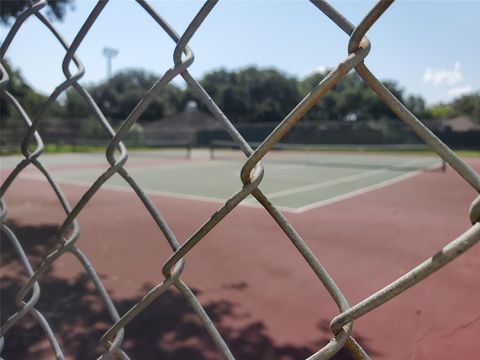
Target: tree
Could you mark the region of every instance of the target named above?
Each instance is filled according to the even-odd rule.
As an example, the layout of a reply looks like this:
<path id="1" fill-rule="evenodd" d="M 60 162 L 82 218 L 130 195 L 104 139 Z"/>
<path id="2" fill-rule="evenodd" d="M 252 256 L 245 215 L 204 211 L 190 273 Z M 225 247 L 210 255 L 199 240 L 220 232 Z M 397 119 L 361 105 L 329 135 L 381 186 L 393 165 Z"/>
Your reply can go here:
<path id="1" fill-rule="evenodd" d="M 430 106 L 427 111 L 427 116 L 428 118 L 437 119 L 445 119 L 451 117 L 454 113 L 452 108 L 450 104 L 446 104 L 441 103 Z"/>
<path id="2" fill-rule="evenodd" d="M 12 69 L 8 62 L 5 59 L 2 63 L 8 75 L 9 79 L 3 86 L 19 103 L 31 120 L 34 120 L 36 115 L 47 99 L 45 96 L 38 93 L 25 82 L 19 70 Z M 23 118 L 14 106 L 7 99 L 3 94 L 0 98 L 0 145 L 17 146 L 25 134 L 27 128 Z M 58 102 L 54 102 L 44 111 L 39 125 L 42 127 L 47 127 L 56 121 L 54 118 L 59 116 L 62 112 L 62 108 Z"/>
<path id="3" fill-rule="evenodd" d="M 405 106 L 414 114 L 420 119 L 423 119 L 428 117 L 428 113 L 426 108 L 425 101 L 422 97 L 419 96 L 409 95 L 405 101 Z"/>
<path id="4" fill-rule="evenodd" d="M 455 99 L 449 103 L 441 103 L 430 106 L 427 110 L 427 117 L 435 119 L 446 119 L 451 118 L 457 116 L 466 116 L 471 118 L 474 122 L 480 123 L 480 92 L 475 93 L 461 96 Z"/>
<path id="5" fill-rule="evenodd" d="M 261 122 L 277 122 L 282 120 L 300 100 L 300 96 L 295 78 L 289 77 L 274 69 L 259 69 L 255 67 L 249 67 L 238 71 L 216 70 L 205 75 L 201 81 L 202 85 L 228 117 L 234 122 L 256 123 Z"/>
<path id="6" fill-rule="evenodd" d="M 462 115 L 470 117 L 474 122 L 480 123 L 480 92 L 476 93 L 462 96 L 454 100 L 451 104 L 452 112 L 456 115 Z"/>
<path id="7" fill-rule="evenodd" d="M 3 64 L 9 76 L 9 80 L 6 86 L 6 90 L 12 94 L 20 103 L 29 116 L 33 116 L 41 105 L 46 99 L 46 97 L 37 93 L 26 83 L 21 74 L 20 71 L 12 69 L 8 62 L 4 60 Z M 2 95 L 0 109 L 0 117 L 3 123 L 7 119 L 16 118 L 20 118 L 13 106 L 5 100 Z"/>
<path id="8" fill-rule="evenodd" d="M 17 17 L 17 16 L 31 5 L 31 1 L 27 0 L 8 0 L 6 1 L 1 1 L 0 21 L 4 24 L 9 24 L 13 18 Z M 63 19 L 68 8 L 66 7 L 73 8 L 73 0 L 48 0 L 48 15 L 54 18 L 61 20 Z"/>
<path id="9" fill-rule="evenodd" d="M 128 117 L 128 116 L 148 90 L 152 87 L 157 80 L 159 76 L 140 70 L 127 70 L 116 74 L 112 79 L 98 85 L 88 86 L 88 90 L 104 115 L 113 120 L 114 123 L 118 123 Z M 140 118 L 139 122 L 157 120 L 175 114 L 183 109 L 186 102 L 181 89 L 170 83 L 152 102 L 147 108 Z M 83 118 L 91 116 L 92 112 L 89 108 L 87 103 L 74 89 L 67 91 L 65 103 L 65 115 L 70 118 Z"/>
<path id="10" fill-rule="evenodd" d="M 357 74 L 352 72 L 348 74 L 341 80 L 315 104 L 311 110 L 305 115 L 305 119 L 311 121 L 339 121 L 352 120 L 363 121 L 395 118 L 396 116 L 362 80 Z M 327 71 L 322 73 L 315 73 L 302 80 L 299 84 L 300 91 L 304 96 L 313 89 L 327 75 Z M 412 96 L 408 98 L 406 103 L 407 107 L 413 107 L 412 111 L 418 115 L 424 112 L 424 103 L 422 98 Z M 404 102 L 403 97 L 403 91 L 395 81 L 384 81 L 383 83 L 400 101 Z"/>

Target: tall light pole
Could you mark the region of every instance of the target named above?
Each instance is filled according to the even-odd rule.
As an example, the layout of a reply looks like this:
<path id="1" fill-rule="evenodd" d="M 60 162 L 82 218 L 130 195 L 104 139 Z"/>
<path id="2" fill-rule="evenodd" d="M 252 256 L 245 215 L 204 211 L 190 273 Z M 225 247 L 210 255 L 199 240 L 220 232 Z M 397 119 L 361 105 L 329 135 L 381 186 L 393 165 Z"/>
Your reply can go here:
<path id="1" fill-rule="evenodd" d="M 118 49 L 111 48 L 107 47 L 103 48 L 103 54 L 106 58 L 107 62 L 107 76 L 108 80 L 110 80 L 112 76 L 112 59 L 118 55 Z"/>

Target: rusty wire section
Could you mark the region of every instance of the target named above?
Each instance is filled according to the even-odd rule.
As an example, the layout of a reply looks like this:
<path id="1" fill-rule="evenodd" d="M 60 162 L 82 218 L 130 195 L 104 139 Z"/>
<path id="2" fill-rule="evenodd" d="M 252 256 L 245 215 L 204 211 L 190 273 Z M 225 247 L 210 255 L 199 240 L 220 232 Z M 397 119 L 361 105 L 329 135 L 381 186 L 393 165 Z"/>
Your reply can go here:
<path id="1" fill-rule="evenodd" d="M 46 4 L 46 0 L 34 1 L 17 19 L 0 48 L 1 61 L 26 18 L 37 17 L 66 50 L 62 66 L 66 80 L 57 86 L 34 117 L 26 113 L 17 99 L 6 90 L 10 78 L 1 64 L 1 96 L 17 110 L 28 129 L 21 146 L 24 158 L 2 184 L 0 191 L 2 197 L 24 168 L 33 165 L 45 176 L 65 212 L 65 218 L 57 233 L 58 247 L 45 257 L 38 268 L 33 270 L 17 236 L 3 221 L 6 215 L 6 204 L 1 200 L 2 236 L 11 243 L 28 277 L 16 296 L 17 311 L 0 325 L 0 352 L 3 347 L 5 334 L 24 316 L 32 316 L 43 329 L 57 359 L 64 359 L 61 348 L 45 317 L 35 308 L 40 296 L 39 280 L 54 262 L 68 251 L 77 258 L 103 300 L 114 324 L 101 338 L 104 348 L 101 359 L 117 358 L 130 359 L 121 348 L 124 332 L 130 322 L 170 287 L 177 288 L 201 320 L 216 346 L 226 359 L 235 359 L 230 349 L 196 297 L 181 277 L 185 264 L 183 259 L 203 237 L 234 209 L 250 193 L 265 208 L 292 242 L 338 306 L 339 314 L 331 320 L 332 340 L 308 359 L 329 359 L 345 346 L 358 359 L 369 359 L 368 355 L 351 335 L 354 320 L 366 314 L 425 278 L 480 241 L 480 196 L 473 201 L 470 210 L 471 227 L 431 257 L 398 279 L 352 307 L 325 268 L 287 220 L 270 202 L 259 187 L 264 173 L 261 160 L 272 148 L 302 117 L 313 105 L 353 68 L 391 110 L 480 194 L 480 176 L 430 131 L 392 95 L 370 71 L 363 62 L 370 50 L 370 42 L 364 35 L 394 1 L 380 0 L 356 27 L 324 0 L 311 0 L 314 6 L 335 23 L 349 38 L 347 55 L 285 118 L 254 152 L 202 87 L 187 71 L 195 56 L 187 44 L 218 2 L 207 0 L 181 36 L 145 0 L 137 0 L 138 5 L 164 30 L 176 45 L 173 56 L 174 64 L 143 97 L 116 133 L 86 89 L 78 83 L 84 73 L 84 67 L 75 53 L 109 1 L 99 1 L 70 45 L 40 11 Z M 199 99 L 209 110 L 243 151 L 247 159 L 240 172 L 243 186 L 188 239 L 180 244 L 161 214 L 124 167 L 127 160 L 127 150 L 122 141 L 153 99 L 177 76 L 181 76 Z M 123 177 L 135 192 L 169 243 L 173 252 L 162 268 L 163 280 L 144 295 L 142 299 L 123 315 L 119 314 L 109 294 L 87 258 L 75 245 L 80 235 L 78 215 L 106 181 L 116 173 Z M 78 92 L 90 107 L 92 113 L 111 138 L 105 154 L 110 167 L 98 177 L 75 205 L 71 205 L 40 159 L 45 145 L 37 130 L 45 110 L 64 92 L 71 88 Z M 71 65 L 75 65 L 76 73 L 70 73 Z"/>

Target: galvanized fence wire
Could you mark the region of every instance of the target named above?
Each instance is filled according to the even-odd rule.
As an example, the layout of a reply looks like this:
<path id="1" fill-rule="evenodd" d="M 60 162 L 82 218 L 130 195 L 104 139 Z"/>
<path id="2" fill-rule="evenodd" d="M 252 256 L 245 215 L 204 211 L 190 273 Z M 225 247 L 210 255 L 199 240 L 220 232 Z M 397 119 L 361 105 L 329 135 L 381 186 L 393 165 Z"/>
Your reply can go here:
<path id="1" fill-rule="evenodd" d="M 106 306 L 113 324 L 101 339 L 105 349 L 100 359 L 116 358 L 130 359 L 121 348 L 124 332 L 128 330 L 128 324 L 170 287 L 176 287 L 198 316 L 216 346 L 226 359 L 234 359 L 233 354 L 197 298 L 181 278 L 185 263 L 183 258 L 224 218 L 244 199 L 251 193 L 273 218 L 302 256 L 338 306 L 339 313 L 331 322 L 332 338 L 330 342 L 309 357 L 309 359 L 329 359 L 345 346 L 357 359 L 369 359 L 368 355 L 351 335 L 354 320 L 366 314 L 430 275 L 480 241 L 480 195 L 473 201 L 470 210 L 471 227 L 431 257 L 407 273 L 352 307 L 320 261 L 287 220 L 263 193 L 260 186 L 264 173 L 261 160 L 284 135 L 296 124 L 309 109 L 353 68 L 363 80 L 382 100 L 423 142 L 429 146 L 480 194 L 480 176 L 430 131 L 393 96 L 370 71 L 364 63 L 370 49 L 370 42 L 365 36 L 370 28 L 390 6 L 393 1 L 380 0 L 356 27 L 324 0 L 310 0 L 314 5 L 337 25 L 349 38 L 347 56 L 289 113 L 272 133 L 254 151 L 198 82 L 187 70 L 194 60 L 194 55 L 188 44 L 218 2 L 206 0 L 183 34 L 179 35 L 159 13 L 145 0 L 136 1 L 176 44 L 173 56 L 174 65 L 154 84 L 124 121 L 118 131 L 114 130 L 86 89 L 78 82 L 84 74 L 84 68 L 76 52 L 109 1 L 99 0 L 70 45 L 40 11 L 46 4 L 46 0 L 32 2 L 30 7 L 19 15 L 0 48 L 1 61 L 3 60 L 9 47 L 25 20 L 33 16 L 40 20 L 66 51 L 62 66 L 66 80 L 59 84 L 34 116 L 25 112 L 20 103 L 8 90 L 9 75 L 1 64 L 1 96 L 16 109 L 28 130 L 20 147 L 24 158 L 4 181 L 0 189 L 2 230 L 3 238 L 9 240 L 28 278 L 16 295 L 17 311 L 2 323 L 0 334 L 0 349 L 3 349 L 5 335 L 22 317 L 32 316 L 43 329 L 57 359 L 64 359 L 60 345 L 45 316 L 35 308 L 41 295 L 39 281 L 56 260 L 68 252 L 77 258 Z M 196 96 L 210 111 L 245 154 L 246 161 L 240 171 L 241 187 L 197 231 L 181 244 L 177 239 L 162 215 L 124 166 L 128 158 L 127 150 L 122 141 L 153 99 L 177 76 L 181 76 Z M 162 268 L 163 279 L 151 289 L 124 315 L 119 314 L 110 296 L 89 260 L 75 245 L 80 235 L 78 216 L 107 180 L 115 174 L 122 176 L 140 199 L 171 247 L 172 253 Z M 111 139 L 105 154 L 110 167 L 97 178 L 73 207 L 41 160 L 44 146 L 41 135 L 37 130 L 46 109 L 68 88 L 77 91 L 89 106 L 92 113 Z M 21 172 L 29 165 L 36 167 L 43 175 L 53 190 L 66 216 L 57 233 L 58 246 L 45 257 L 40 265 L 33 269 L 17 236 L 4 222 L 7 212 L 3 196 Z M 77 68 L 75 74 L 69 70 L 72 64 Z"/>

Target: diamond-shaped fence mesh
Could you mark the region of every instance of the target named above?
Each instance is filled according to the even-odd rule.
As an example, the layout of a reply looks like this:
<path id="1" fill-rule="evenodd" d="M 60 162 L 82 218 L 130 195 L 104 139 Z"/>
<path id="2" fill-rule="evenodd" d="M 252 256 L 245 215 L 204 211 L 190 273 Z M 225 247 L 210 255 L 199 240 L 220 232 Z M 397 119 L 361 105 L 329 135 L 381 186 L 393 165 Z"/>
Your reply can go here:
<path id="1" fill-rule="evenodd" d="M 379 1 L 356 27 L 324 0 L 311 0 L 312 4 L 346 33 L 348 40 L 348 55 L 289 113 L 272 133 L 254 151 L 208 94 L 189 72 L 188 68 L 194 61 L 194 55 L 188 44 L 218 1 L 207 1 L 192 20 L 184 33 L 180 35 L 145 0 L 137 0 L 138 5 L 164 30 L 176 45 L 173 55 L 174 66 L 165 73 L 144 96 L 118 130 L 114 130 L 89 93 L 79 82 L 84 73 L 84 66 L 75 53 L 107 4 L 107 0 L 98 2 L 72 42 L 68 43 L 46 17 L 40 11 L 46 4 L 46 0 L 33 2 L 16 20 L 1 46 L 2 61 L 20 28 L 29 17 L 37 17 L 64 48 L 66 52 L 62 66 L 66 80 L 57 86 L 34 116 L 25 112 L 21 104 L 7 89 L 9 75 L 2 63 L 1 70 L 2 97 L 17 110 L 28 129 L 21 145 L 23 158 L 1 185 L 1 198 L 19 175 L 27 166 L 35 166 L 49 183 L 66 215 L 57 233 L 58 246 L 46 256 L 37 268 L 32 267 L 14 231 L 3 223 L 7 212 L 7 205 L 1 200 L 2 236 L 10 242 L 29 277 L 18 292 L 15 299 L 17 311 L 2 323 L 0 348 L 4 348 L 4 336 L 21 318 L 30 316 L 36 319 L 48 339 L 57 359 L 63 359 L 64 355 L 46 316 L 35 308 L 41 295 L 39 281 L 53 263 L 68 252 L 76 257 L 103 300 L 114 324 L 102 337 L 104 352 L 101 358 L 130 358 L 122 349 L 122 340 L 130 322 L 169 288 L 175 286 L 201 320 L 209 335 L 225 358 L 235 358 L 228 345 L 192 291 L 182 279 L 182 272 L 185 266 L 184 257 L 195 248 L 198 243 L 247 196 L 251 195 L 262 205 L 292 242 L 338 306 L 339 314 L 331 320 L 332 341 L 311 355 L 310 359 L 328 359 L 345 347 L 358 359 L 367 359 L 368 355 L 351 335 L 353 322 L 429 276 L 467 250 L 480 240 L 480 196 L 473 201 L 470 210 L 471 227 L 431 257 L 382 289 L 356 304 L 351 305 L 321 262 L 287 220 L 262 191 L 261 186 L 264 170 L 261 160 L 272 148 L 302 117 L 310 108 L 353 68 L 363 80 L 377 95 L 423 142 L 429 146 L 476 190 L 480 193 L 480 176 L 427 128 L 385 88 L 364 63 L 371 45 L 365 35 L 393 1 Z M 208 109 L 245 153 L 245 163 L 239 170 L 243 186 L 181 245 L 162 215 L 125 167 L 128 151 L 122 141 L 151 102 L 177 76 L 182 77 L 196 96 Z M 108 292 L 88 259 L 75 245 L 81 233 L 78 216 L 107 180 L 116 173 L 125 179 L 145 206 L 145 215 L 152 218 L 169 243 L 173 252 L 162 268 L 163 280 L 152 288 L 131 308 L 124 314 L 119 314 Z M 89 106 L 92 114 L 111 138 L 105 153 L 109 168 L 95 180 L 77 203 L 72 206 L 49 171 L 42 163 L 44 144 L 38 129 L 46 109 L 67 89 L 75 89 Z"/>

